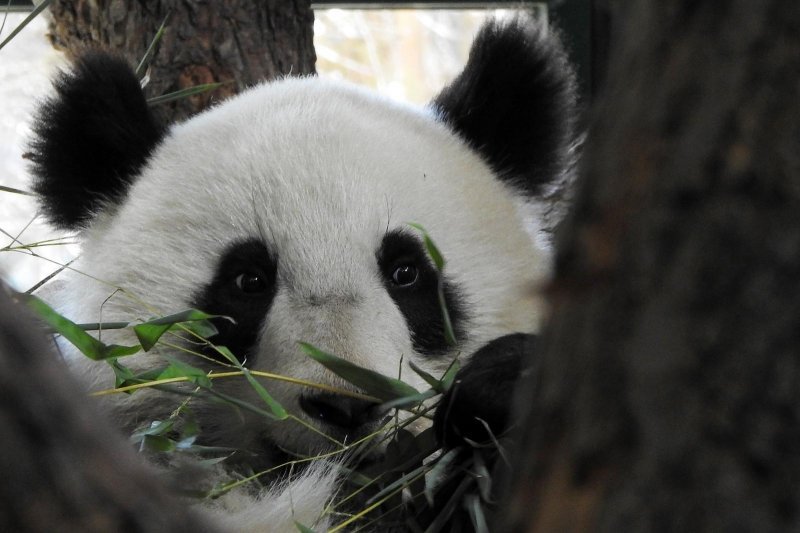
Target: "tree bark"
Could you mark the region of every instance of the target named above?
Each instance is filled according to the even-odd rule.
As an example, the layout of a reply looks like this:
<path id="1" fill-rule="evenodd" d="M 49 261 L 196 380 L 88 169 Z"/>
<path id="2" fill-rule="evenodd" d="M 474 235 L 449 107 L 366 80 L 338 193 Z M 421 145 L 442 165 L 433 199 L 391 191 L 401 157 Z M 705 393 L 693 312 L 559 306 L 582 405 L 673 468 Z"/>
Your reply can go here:
<path id="1" fill-rule="evenodd" d="M 313 14 L 309 0 L 265 0 L 256 2 L 245 0 L 156 0 L 144 2 L 128 2 L 121 0 L 55 0 L 52 4 L 51 40 L 56 47 L 74 55 L 87 47 L 99 47 L 118 51 L 135 66 L 140 61 L 162 22 L 167 19 L 166 32 L 150 65 L 148 95 L 155 96 L 206 83 L 227 82 L 217 90 L 167 104 L 170 119 L 183 119 L 203 109 L 212 102 L 234 94 L 262 80 L 288 74 L 313 74 L 316 57 L 313 44 Z"/>
<path id="2" fill-rule="evenodd" d="M 779 0 L 675 1 L 652 0 L 625 4 L 627 11 L 618 11 L 622 33 L 614 47 L 605 92 L 597 102 L 573 209 L 558 238 L 556 274 L 549 292 L 553 313 L 544 331 L 540 359 L 520 404 L 528 414 L 515 467 L 516 476 L 501 531 L 786 531 L 800 529 L 800 3 Z"/>

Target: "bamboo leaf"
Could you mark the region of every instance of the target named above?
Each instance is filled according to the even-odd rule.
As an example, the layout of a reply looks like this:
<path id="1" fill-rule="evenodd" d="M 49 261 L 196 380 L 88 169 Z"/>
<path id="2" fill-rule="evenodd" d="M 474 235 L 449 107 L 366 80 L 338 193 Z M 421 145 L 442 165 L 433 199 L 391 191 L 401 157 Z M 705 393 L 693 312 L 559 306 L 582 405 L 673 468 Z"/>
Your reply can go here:
<path id="1" fill-rule="evenodd" d="M 398 489 L 408 484 L 416 478 L 423 474 L 427 467 L 426 465 L 422 465 L 409 472 L 404 474 L 393 482 L 389 484 L 365 502 L 365 505 L 369 505 L 379 500 L 392 493 Z"/>
<path id="2" fill-rule="evenodd" d="M 141 350 L 141 346 L 129 346 L 112 344 L 112 345 L 101 344 L 103 348 L 102 354 L 100 360 L 110 359 L 132 355 L 137 353 Z"/>
<path id="3" fill-rule="evenodd" d="M 433 467 L 425 476 L 425 484 L 424 495 L 430 507 L 434 507 L 434 495 L 446 479 L 446 475 L 450 466 L 461 451 L 461 448 L 454 448 L 449 451 L 440 458 Z"/>
<path id="4" fill-rule="evenodd" d="M 10 187 L 0 185 L 0 191 L 5 192 L 22 195 L 31 196 L 35 196 L 35 194 L 30 192 Z"/>
<path id="5" fill-rule="evenodd" d="M 178 313 L 150 320 L 141 324 L 137 324 L 133 329 L 144 350 L 149 351 L 155 345 L 162 335 L 178 324 L 182 324 L 201 321 L 205 321 L 214 318 L 224 318 L 217 315 L 211 315 L 195 309 L 189 309 Z M 211 327 L 216 333 L 216 329 L 210 323 L 199 326 L 200 331 L 210 331 Z"/>
<path id="6" fill-rule="evenodd" d="M 448 309 L 447 308 L 444 292 L 444 287 L 441 275 L 440 273 L 439 277 L 437 291 L 437 295 L 438 301 L 442 315 L 445 341 L 449 346 L 456 346 L 456 340 L 454 331 Z"/>
<path id="7" fill-rule="evenodd" d="M 444 258 L 440 251 L 431 238 L 427 231 L 421 224 L 409 222 L 407 224 L 421 232 L 423 236 L 423 241 L 427 252 L 436 266 L 438 274 L 437 297 L 442 316 L 443 324 L 443 333 L 447 344 L 451 346 L 456 346 L 456 338 L 447 306 L 444 292 L 443 271 L 446 263 Z"/>
<path id="8" fill-rule="evenodd" d="M 162 373 L 166 367 L 157 368 L 144 372 L 135 375 L 130 369 L 120 364 L 117 359 L 111 359 L 109 362 L 115 374 L 115 388 L 119 389 L 127 386 L 154 381 Z M 131 395 L 135 391 L 126 391 Z"/>
<path id="9" fill-rule="evenodd" d="M 449 366 L 442 377 L 439 380 L 416 365 L 413 361 L 409 361 L 409 365 L 415 373 L 416 373 L 426 381 L 432 388 L 435 392 L 442 394 L 448 390 L 451 386 L 456 374 L 460 367 L 457 359 L 454 359 Z"/>
<path id="10" fill-rule="evenodd" d="M 172 101 L 189 97 L 198 94 L 214 90 L 230 82 L 215 82 L 195 86 L 183 89 L 170 93 L 151 98 L 147 100 L 148 105 L 153 106 L 163 104 Z"/>
<path id="11" fill-rule="evenodd" d="M 457 505 L 461 502 L 463 495 L 473 481 L 469 476 L 466 476 L 455 490 L 451 492 L 451 496 L 440 512 L 426 530 L 426 533 L 437 533 L 444 530 Z"/>
<path id="12" fill-rule="evenodd" d="M 155 51 L 155 48 L 162 38 L 165 31 L 166 24 L 171 14 L 171 10 L 165 17 L 155 35 L 151 41 L 145 53 L 136 68 L 135 72 L 136 78 L 142 78 L 150 62 Z"/>
<path id="13" fill-rule="evenodd" d="M 439 393 L 433 389 L 428 390 L 420 393 L 402 397 L 380 404 L 377 409 L 381 412 L 396 408 L 402 409 L 405 408 L 414 407 L 420 404 L 426 400 L 435 396 Z"/>
<path id="14" fill-rule="evenodd" d="M 490 533 L 484 511 L 479 498 L 476 494 L 469 494 L 464 497 L 463 504 L 468 513 L 472 523 L 475 533 Z"/>
<path id="15" fill-rule="evenodd" d="M 148 449 L 161 452 L 170 452 L 174 451 L 176 447 L 175 442 L 168 438 L 160 435 L 145 435 L 142 440 L 142 445 Z"/>
<path id="16" fill-rule="evenodd" d="M 240 368 L 251 385 L 256 391 L 261 398 L 268 406 L 277 419 L 282 420 L 288 418 L 288 414 L 284 407 L 271 396 L 267 391 L 252 375 L 249 370 L 241 366 Z"/>
<path id="17" fill-rule="evenodd" d="M 228 454 L 230 455 L 200 460 L 194 463 L 201 467 L 208 468 L 215 466 L 220 463 L 230 458 L 232 454 Z M 237 448 L 208 447 L 203 447 L 204 449 L 209 451 L 213 449 L 226 450 L 232 452 L 241 451 Z"/>
<path id="18" fill-rule="evenodd" d="M 473 476 L 475 477 L 480 495 L 483 501 L 490 502 L 491 492 L 492 478 L 489 472 L 482 455 L 478 448 L 473 448 Z"/>
<path id="19" fill-rule="evenodd" d="M 147 427 L 137 431 L 132 434 L 131 438 L 134 442 L 138 442 L 142 438 L 149 435 L 152 436 L 161 436 L 170 431 L 174 426 L 174 420 L 163 420 L 165 421 L 155 420 Z"/>
<path id="20" fill-rule="evenodd" d="M 289 414 L 281 404 L 271 396 L 267 390 L 256 380 L 250 371 L 246 368 L 241 363 L 227 347 L 223 346 L 214 346 L 214 348 L 232 364 L 241 371 L 249 383 L 268 407 L 275 418 L 279 420 L 284 420 L 288 418 Z"/>
<path id="21" fill-rule="evenodd" d="M 250 403 L 220 392 L 212 388 L 208 388 L 204 387 L 203 390 L 216 397 L 226 402 L 264 417 L 274 420 L 278 418 L 272 413 L 259 408 Z"/>
<path id="22" fill-rule="evenodd" d="M 421 224 L 409 222 L 408 225 L 416 229 L 421 232 L 423 236 L 423 240 L 426 250 L 433 261 L 438 271 L 442 272 L 446 263 L 443 256 L 433 241 L 425 228 Z"/>
<path id="23" fill-rule="evenodd" d="M 441 380 L 443 390 L 446 391 L 450 389 L 458 372 L 460 368 L 460 364 L 458 360 L 454 359 L 450 366 L 443 376 Z"/>
<path id="24" fill-rule="evenodd" d="M 397 379 L 384 376 L 371 370 L 365 369 L 329 353 L 323 351 L 307 343 L 299 342 L 301 349 L 309 356 L 330 370 L 371 395 L 383 400 L 388 401 L 421 394 L 416 389 Z"/>
<path id="25" fill-rule="evenodd" d="M 441 381 L 437 379 L 416 365 L 413 361 L 409 361 L 409 365 L 413 371 L 429 384 L 432 388 L 438 392 L 443 392 L 439 389 L 441 388 Z"/>
<path id="26" fill-rule="evenodd" d="M 180 377 L 185 377 L 192 383 L 206 387 L 211 387 L 211 381 L 203 370 L 199 369 L 172 357 L 164 356 L 170 364 L 154 379 L 159 380 Z"/>
<path id="27" fill-rule="evenodd" d="M 95 331 L 106 330 L 123 329 L 129 326 L 131 324 L 128 322 L 104 322 L 102 323 L 93 323 L 77 324 L 77 326 L 85 331 Z"/>
<path id="28" fill-rule="evenodd" d="M 225 346 L 217 345 L 213 345 L 212 348 L 225 358 L 229 362 L 240 370 L 242 369 L 241 364 L 234 354 Z"/>
<path id="29" fill-rule="evenodd" d="M 24 299 L 31 308 L 56 332 L 67 340 L 86 356 L 96 361 L 125 356 L 134 354 L 140 351 L 140 346 L 107 345 L 90 335 L 79 326 L 57 312 L 39 298 L 29 295 L 24 295 Z"/>
<path id="30" fill-rule="evenodd" d="M 219 332 L 215 325 L 210 320 L 199 320 L 182 324 L 184 327 L 194 334 L 204 339 L 207 339 L 212 337 L 219 333 Z"/>

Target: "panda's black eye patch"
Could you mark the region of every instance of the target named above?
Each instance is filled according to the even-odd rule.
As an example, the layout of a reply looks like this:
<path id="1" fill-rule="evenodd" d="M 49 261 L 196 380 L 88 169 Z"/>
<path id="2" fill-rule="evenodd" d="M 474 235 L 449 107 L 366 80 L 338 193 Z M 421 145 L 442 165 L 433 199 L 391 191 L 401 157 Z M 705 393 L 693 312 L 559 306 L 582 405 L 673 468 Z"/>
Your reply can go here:
<path id="1" fill-rule="evenodd" d="M 408 231 L 396 230 L 386 234 L 377 253 L 378 266 L 387 291 L 403 315 L 411 333 L 414 346 L 417 351 L 431 355 L 446 353 L 449 347 L 445 341 L 442 309 L 440 305 L 438 295 L 440 275 L 427 255 L 420 239 Z M 464 307 L 456 286 L 444 278 L 442 284 L 447 309 L 457 337 L 463 331 Z"/>
<path id="2" fill-rule="evenodd" d="M 195 307 L 209 313 L 232 318 L 235 322 L 222 319 L 213 320 L 219 333 L 210 339 L 214 344 L 225 346 L 241 360 L 252 362 L 256 342 L 265 317 L 269 310 L 276 291 L 277 261 L 262 241 L 252 239 L 233 243 L 224 250 L 217 263 L 212 279 L 195 295 L 194 302 Z M 215 350 L 210 350 L 207 355 L 218 358 Z"/>

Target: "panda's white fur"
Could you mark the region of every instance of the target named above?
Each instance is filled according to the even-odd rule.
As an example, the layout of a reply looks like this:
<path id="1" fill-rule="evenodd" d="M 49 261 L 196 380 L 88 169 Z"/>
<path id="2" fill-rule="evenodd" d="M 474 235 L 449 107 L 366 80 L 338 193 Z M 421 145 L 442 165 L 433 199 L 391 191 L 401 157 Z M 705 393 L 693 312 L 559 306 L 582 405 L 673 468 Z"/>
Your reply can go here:
<path id="1" fill-rule="evenodd" d="M 540 289 L 547 272 L 547 257 L 533 244 L 522 207 L 529 204 L 516 186 L 500 179 L 486 157 L 450 126 L 438 105 L 420 109 L 392 102 L 351 85 L 314 78 L 289 78 L 257 86 L 171 129 L 155 147 L 121 197 L 108 193 L 90 207 L 89 222 L 81 225 L 82 254 L 50 301 L 74 322 L 143 320 L 195 306 L 197 291 L 213 278 L 220 258 L 232 242 L 256 240 L 277 256 L 275 290 L 247 367 L 351 390 L 355 388 L 303 355 L 297 341 L 305 341 L 368 369 L 401 378 L 422 390 L 426 383 L 407 367 L 409 361 L 438 376 L 456 356 L 464 359 L 489 341 L 514 332 L 535 332 L 543 314 Z M 422 223 L 446 258 L 445 276 L 456 289 L 464 310 L 459 344 L 436 357 L 416 351 L 406 320 L 387 291 L 375 258 L 387 233 L 398 231 L 419 236 L 408 222 Z M 234 492 L 217 501 L 206 511 L 235 531 L 293 531 L 295 520 L 323 531 L 328 525 L 322 511 L 337 487 L 335 467 L 317 464 L 290 482 L 277 482 L 260 493 Z M 246 412 L 234 416 L 227 406 L 196 406 L 200 422 L 213 430 L 212 444 L 257 450 L 265 440 L 298 455 L 328 448 L 326 439 L 294 421 L 273 422 Z M 109 398 L 126 428 L 170 415 L 176 404 L 169 395 L 151 391 Z M 109 366 L 89 361 L 70 347 L 62 346 L 73 367 L 92 390 L 107 389 L 114 380 Z M 277 380 L 267 384 L 270 393 L 293 414 L 321 427 L 298 403 L 303 388 Z M 258 404 L 257 393 L 242 380 L 220 380 L 214 384 L 220 391 Z M 163 363 L 164 347 L 125 361 L 134 369 L 147 369 Z M 102 332 L 104 342 L 135 344 L 128 330 Z"/>

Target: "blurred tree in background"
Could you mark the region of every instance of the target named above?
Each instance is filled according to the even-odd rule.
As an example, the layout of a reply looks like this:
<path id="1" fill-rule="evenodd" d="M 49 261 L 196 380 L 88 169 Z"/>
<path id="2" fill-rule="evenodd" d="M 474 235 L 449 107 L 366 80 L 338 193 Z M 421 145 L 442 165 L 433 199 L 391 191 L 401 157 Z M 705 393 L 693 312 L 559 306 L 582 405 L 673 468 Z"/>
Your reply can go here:
<path id="1" fill-rule="evenodd" d="M 618 2 L 615 42 L 604 93 L 596 103 L 574 204 L 557 242 L 556 273 L 549 292 L 553 314 L 543 334 L 542 351 L 525 396 L 522 449 L 515 465 L 515 489 L 502 531 L 614 532 L 693 531 L 798 531 L 800 523 L 800 3 L 777 0 Z"/>
<path id="2" fill-rule="evenodd" d="M 168 16 L 167 29 L 150 66 L 149 96 L 155 96 L 206 83 L 229 82 L 214 91 L 170 103 L 170 119 L 182 119 L 203 109 L 214 99 L 224 98 L 260 81 L 291 73 L 297 75 L 314 73 L 316 60 L 313 41 L 313 13 L 309 0 L 262 0 L 255 2 L 247 0 L 201 0 L 188 2 L 172 0 L 155 0 L 143 2 L 75 0 L 56 0 L 51 4 L 52 21 L 50 28 L 53 44 L 71 55 L 87 47 L 96 46 L 117 51 L 135 65 L 141 59 L 158 29 Z"/>

